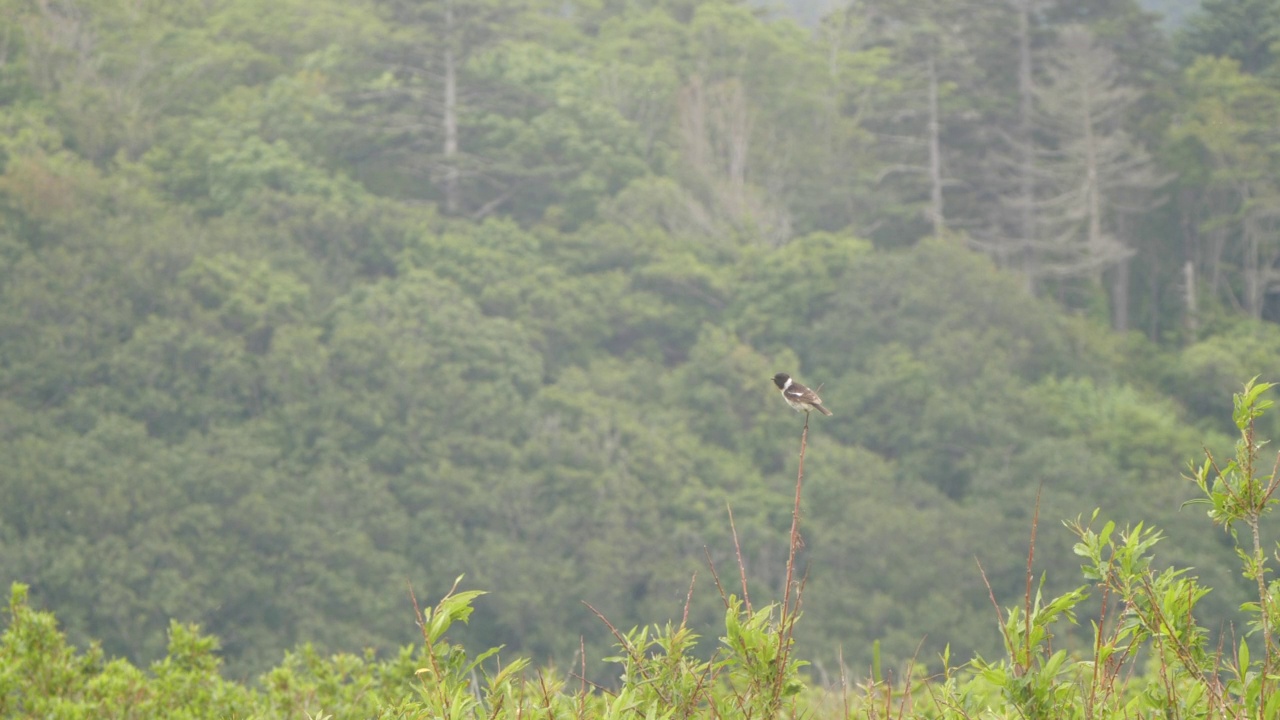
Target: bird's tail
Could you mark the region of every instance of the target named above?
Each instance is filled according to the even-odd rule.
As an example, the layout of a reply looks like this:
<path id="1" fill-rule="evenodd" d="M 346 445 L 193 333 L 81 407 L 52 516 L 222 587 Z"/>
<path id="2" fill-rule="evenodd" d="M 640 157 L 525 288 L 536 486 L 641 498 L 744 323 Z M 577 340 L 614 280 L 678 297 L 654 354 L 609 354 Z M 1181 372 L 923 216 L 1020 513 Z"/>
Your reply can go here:
<path id="1" fill-rule="evenodd" d="M 813 406 L 822 413 L 827 416 L 831 416 L 834 414 L 828 410 L 824 407 L 822 405 L 818 404 Z"/>

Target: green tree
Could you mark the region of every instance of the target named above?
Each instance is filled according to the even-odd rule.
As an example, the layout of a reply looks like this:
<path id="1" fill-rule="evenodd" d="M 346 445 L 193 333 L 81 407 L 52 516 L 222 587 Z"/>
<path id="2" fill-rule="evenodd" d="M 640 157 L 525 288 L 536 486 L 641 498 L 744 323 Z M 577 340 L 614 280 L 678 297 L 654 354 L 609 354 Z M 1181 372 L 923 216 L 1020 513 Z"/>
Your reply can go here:
<path id="1" fill-rule="evenodd" d="M 1233 59 L 1238 62 L 1242 71 L 1252 75 L 1264 74 L 1274 63 L 1272 46 L 1280 37 L 1280 8 L 1266 0 L 1203 0 L 1198 11 L 1190 16 L 1178 35 L 1179 48 L 1184 64 L 1192 64 L 1198 55 Z"/>
<path id="2" fill-rule="evenodd" d="M 1270 231 L 1275 219 L 1276 189 L 1272 177 L 1277 158 L 1272 150 L 1270 117 L 1278 106 L 1280 95 L 1263 80 L 1241 72 L 1235 60 L 1202 57 L 1186 70 L 1186 109 L 1173 132 L 1175 138 L 1190 140 L 1208 160 L 1207 192 L 1219 199 L 1214 204 L 1214 215 L 1201 224 L 1204 231 L 1226 230 L 1209 236 L 1216 239 L 1210 250 L 1209 270 L 1212 289 L 1231 294 L 1251 317 L 1261 318 L 1269 289 L 1271 269 L 1279 256 Z M 1230 273 L 1230 284 L 1218 280 L 1226 270 Z"/>

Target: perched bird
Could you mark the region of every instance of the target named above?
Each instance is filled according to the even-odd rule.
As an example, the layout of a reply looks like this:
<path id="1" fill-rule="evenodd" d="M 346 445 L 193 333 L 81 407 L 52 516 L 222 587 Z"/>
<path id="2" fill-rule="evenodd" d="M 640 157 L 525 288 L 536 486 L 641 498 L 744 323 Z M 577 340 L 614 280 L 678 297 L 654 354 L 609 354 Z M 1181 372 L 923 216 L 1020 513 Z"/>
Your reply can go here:
<path id="1" fill-rule="evenodd" d="M 817 394 L 785 373 L 778 373 L 772 378 L 780 390 L 783 398 L 793 409 L 807 413 L 811 410 L 816 410 L 827 416 L 832 416 L 831 412 L 822 406 L 822 400 Z"/>

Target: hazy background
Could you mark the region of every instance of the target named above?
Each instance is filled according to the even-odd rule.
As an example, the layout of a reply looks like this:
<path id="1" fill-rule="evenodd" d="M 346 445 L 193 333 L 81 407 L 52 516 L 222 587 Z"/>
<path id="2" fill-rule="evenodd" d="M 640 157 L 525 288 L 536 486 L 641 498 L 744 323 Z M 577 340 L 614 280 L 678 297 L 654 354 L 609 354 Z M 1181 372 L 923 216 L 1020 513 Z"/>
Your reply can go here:
<path id="1" fill-rule="evenodd" d="M 1231 445 L 1230 393 L 1251 376 L 1277 377 L 1280 72 L 1271 49 L 1280 18 L 1276 2 L 1140 3 L 1122 0 L 859 0 L 848 6 L 794 4 L 803 25 L 739 2 L 420 0 L 0 0 L 0 583 L 22 580 L 77 640 L 145 662 L 163 654 L 168 618 L 197 622 L 222 639 L 230 673 L 250 677 L 305 641 L 325 651 L 393 648 L 415 640 L 407 584 L 429 603 L 465 573 L 464 587 L 488 590 L 462 640 L 566 665 L 583 644 L 596 659 L 613 640 L 583 600 L 623 627 L 678 618 L 696 571 L 691 621 L 713 639 L 722 610 L 705 559 L 734 576 L 731 505 L 757 606 L 782 589 L 800 423 L 769 381 L 780 370 L 821 389 L 835 417 L 814 419 L 806 463 L 804 560 L 808 575 L 801 655 L 834 674 L 837 655 L 864 666 L 877 639 L 888 661 L 992 651 L 1000 642 L 978 560 L 1002 603 L 1019 601 L 1035 497 L 1041 493 L 1038 563 L 1052 592 L 1082 583 L 1062 520 L 1091 512 L 1168 528 L 1162 559 L 1191 566 L 1214 591 L 1202 606 L 1215 627 L 1245 598 L 1226 537 L 1181 503 L 1193 495 L 1184 464 Z"/>

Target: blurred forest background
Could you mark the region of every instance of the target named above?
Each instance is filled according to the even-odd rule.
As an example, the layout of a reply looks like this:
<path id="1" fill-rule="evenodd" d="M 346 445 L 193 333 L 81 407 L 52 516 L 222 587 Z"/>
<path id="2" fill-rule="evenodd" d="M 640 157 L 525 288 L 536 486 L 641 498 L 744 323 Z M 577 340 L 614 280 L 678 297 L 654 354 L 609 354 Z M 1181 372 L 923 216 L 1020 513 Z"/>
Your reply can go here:
<path id="1" fill-rule="evenodd" d="M 1057 590 L 1080 582 L 1063 520 L 1102 506 L 1111 517 L 1179 528 L 1162 555 L 1216 588 L 1203 607 L 1224 617 L 1246 597 L 1226 538 L 1181 504 L 1193 491 L 1181 475 L 1189 459 L 1230 446 L 1229 395 L 1251 376 L 1280 377 L 1280 64 L 1280 2 L 1262 0 L 1151 3 L 1182 18 L 1173 25 L 1134 0 L 855 0 L 848 5 L 767 9 L 727 0 L 0 0 L 0 586 L 23 580 L 75 639 L 142 662 L 164 655 L 169 618 L 198 623 L 223 640 L 229 673 L 250 677 L 303 641 L 325 650 L 390 649 L 418 638 L 405 584 L 434 599 L 464 572 L 465 587 L 489 590 L 462 640 L 567 665 L 584 637 L 590 658 L 604 655 L 612 637 L 579 601 L 588 601 L 621 627 L 679 617 L 694 571 L 700 571 L 690 621 L 713 638 L 723 617 L 703 550 L 731 577 L 734 549 L 725 506 L 732 505 L 747 567 L 760 592 L 782 588 L 801 417 L 784 406 L 768 378 L 785 370 L 821 390 L 835 417 L 814 419 L 806 465 L 806 616 L 798 639 L 819 672 L 835 672 L 837 654 L 864 667 L 878 638 L 887 661 L 952 646 L 953 658 L 999 645 L 977 558 L 1003 603 L 1020 599 L 1031 516 L 1042 487 L 1037 563 Z"/>

